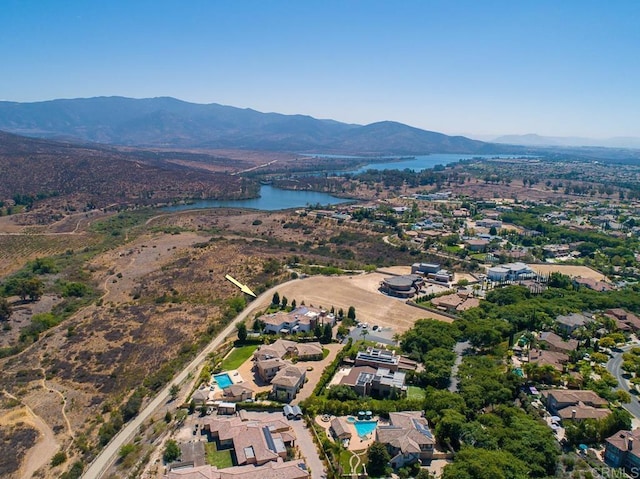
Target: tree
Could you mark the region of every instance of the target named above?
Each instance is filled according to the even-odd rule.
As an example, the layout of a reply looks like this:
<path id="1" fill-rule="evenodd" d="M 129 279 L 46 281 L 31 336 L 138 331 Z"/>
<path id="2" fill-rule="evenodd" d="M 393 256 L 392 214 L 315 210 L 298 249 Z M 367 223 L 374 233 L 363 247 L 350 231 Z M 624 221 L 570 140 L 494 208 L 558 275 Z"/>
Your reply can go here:
<path id="1" fill-rule="evenodd" d="M 188 412 L 189 414 L 193 414 L 194 413 L 196 409 L 196 405 L 194 400 L 192 398 L 191 400 L 188 407 Z"/>
<path id="2" fill-rule="evenodd" d="M 6 321 L 9 319 L 13 312 L 11 306 L 8 301 L 4 298 L 0 298 L 0 321 Z"/>
<path id="3" fill-rule="evenodd" d="M 172 416 L 170 411 L 168 409 L 165 414 L 165 415 L 164 419 L 166 423 L 170 423 L 172 419 Z"/>
<path id="4" fill-rule="evenodd" d="M 343 402 L 349 400 L 356 400 L 360 397 L 357 392 L 349 386 L 345 385 L 334 385 L 329 388 L 327 395 L 327 399 L 334 399 Z"/>
<path id="5" fill-rule="evenodd" d="M 333 333 L 331 325 L 327 322 L 324 326 L 322 335 L 321 340 L 322 343 L 327 344 L 331 342 L 332 341 Z"/>
<path id="6" fill-rule="evenodd" d="M 295 310 L 297 306 L 297 303 L 295 299 L 293 299 L 291 303 L 291 306 L 292 310 Z"/>
<path id="7" fill-rule="evenodd" d="M 498 479 L 524 479 L 529 477 L 529 469 L 526 463 L 518 459 L 512 454 L 506 451 L 500 450 L 488 450 L 480 448 L 470 447 L 466 447 L 459 451 L 456 455 L 454 463 L 446 466 L 443 470 L 442 479 L 483 479 L 487 478 Z"/>
<path id="8" fill-rule="evenodd" d="M 237 331 L 238 341 L 242 343 L 246 341 L 247 337 L 247 328 L 245 323 L 244 322 L 240 322 L 237 326 Z"/>
<path id="9" fill-rule="evenodd" d="M 285 309 L 287 307 L 288 301 L 287 297 L 285 296 L 283 296 L 281 300 L 281 309 Z"/>
<path id="10" fill-rule="evenodd" d="M 180 387 L 178 385 L 174 384 L 172 384 L 170 388 L 170 397 L 172 401 L 176 399 L 180 391 Z"/>
<path id="11" fill-rule="evenodd" d="M 372 443 L 367 452 L 367 456 L 368 460 L 367 465 L 367 471 L 370 476 L 375 477 L 379 477 L 385 475 L 389 469 L 389 462 L 391 458 L 385 445 L 377 441 Z"/>
<path id="12" fill-rule="evenodd" d="M 179 446 L 175 440 L 168 440 L 165 447 L 163 454 L 163 458 L 166 463 L 169 463 L 175 461 L 180 457 L 181 453 Z"/>
<path id="13" fill-rule="evenodd" d="M 32 301 L 37 301 L 42 295 L 44 291 L 44 283 L 39 279 L 35 277 L 30 278 L 26 279 L 23 278 L 18 281 L 16 285 L 16 294 L 18 294 L 22 300 L 22 301 L 26 301 L 28 297 Z"/>
<path id="14" fill-rule="evenodd" d="M 356 318 L 356 311 L 354 306 L 349 306 L 347 317 L 352 320 L 355 320 Z"/>
<path id="15" fill-rule="evenodd" d="M 489 234 L 492 236 L 496 236 L 498 233 L 498 232 L 495 226 L 492 226 L 489 230 Z"/>
<path id="16" fill-rule="evenodd" d="M 273 294 L 272 301 L 272 305 L 279 305 L 280 303 L 280 297 L 278 292 L 276 292 Z"/>
<path id="17" fill-rule="evenodd" d="M 319 339 L 320 339 L 323 333 L 323 331 L 322 327 L 318 322 L 314 328 L 314 336 Z"/>
<path id="18" fill-rule="evenodd" d="M 615 344 L 615 340 L 608 336 L 604 336 L 599 342 L 599 346 L 602 348 L 606 348 L 609 349 L 614 347 L 616 343 Z"/>

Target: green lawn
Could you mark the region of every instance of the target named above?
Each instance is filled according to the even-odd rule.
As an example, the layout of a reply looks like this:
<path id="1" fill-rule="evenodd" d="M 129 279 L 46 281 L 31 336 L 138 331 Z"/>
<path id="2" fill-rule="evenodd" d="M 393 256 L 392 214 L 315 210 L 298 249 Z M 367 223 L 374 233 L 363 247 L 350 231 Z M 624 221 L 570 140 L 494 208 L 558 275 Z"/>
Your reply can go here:
<path id="1" fill-rule="evenodd" d="M 424 389 L 421 388 L 416 386 L 408 386 L 407 397 L 409 399 L 414 399 L 421 400 L 425 399 L 426 395 Z"/>
<path id="2" fill-rule="evenodd" d="M 351 451 L 347 450 L 341 450 L 339 457 L 339 461 L 344 475 L 349 475 L 354 473 L 360 474 L 364 472 L 364 463 L 367 461 L 365 451 L 359 451 L 356 453 L 361 455 L 361 460 L 358 466 L 356 471 L 351 471 L 350 461 L 351 457 L 355 454 Z"/>
<path id="3" fill-rule="evenodd" d="M 251 345 L 242 346 L 234 348 L 231 352 L 223 361 L 221 365 L 222 370 L 225 371 L 232 370 L 236 369 L 248 359 L 251 357 L 258 346 L 256 343 Z"/>
<path id="4" fill-rule="evenodd" d="M 232 467 L 233 465 L 231 450 L 224 450 L 218 451 L 214 442 L 205 444 L 206 456 L 206 460 L 207 464 L 214 466 L 220 469 L 225 468 Z"/>

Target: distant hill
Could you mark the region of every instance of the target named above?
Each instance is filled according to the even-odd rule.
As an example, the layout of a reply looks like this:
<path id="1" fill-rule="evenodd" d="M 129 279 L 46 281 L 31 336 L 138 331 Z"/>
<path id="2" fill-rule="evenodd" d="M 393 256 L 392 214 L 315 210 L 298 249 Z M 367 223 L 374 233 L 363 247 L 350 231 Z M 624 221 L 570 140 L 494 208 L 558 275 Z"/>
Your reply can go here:
<path id="1" fill-rule="evenodd" d="M 91 203 L 98 208 L 111 204 L 151 204 L 183 199 L 204 198 L 231 198 L 256 196 L 257 186 L 242 177 L 183 167 L 171 161 L 180 154 L 159 154 L 147 151 L 122 152 L 110 147 L 85 146 L 50 140 L 27 138 L 0 131 L 0 169 L 2 176 L 0 183 L 0 201 L 13 198 L 18 195 L 34 198 L 58 198 L 62 201 L 69 201 L 76 207 Z"/>
<path id="2" fill-rule="evenodd" d="M 119 97 L 99 97 L 84 99 L 65 99 L 31 103 L 0 102 L 0 129 L 18 134 L 44 138 L 71 139 L 105 144 L 154 147 L 219 149 L 223 148 L 323 153 L 372 154 L 482 153 L 520 152 L 518 148 L 493 145 L 459 136 L 454 137 L 415 128 L 396 122 L 382 122 L 364 126 L 317 119 L 308 116 L 267 113 L 216 104 L 194 104 L 171 98 L 134 99 Z"/>
<path id="3" fill-rule="evenodd" d="M 618 137 L 603 139 L 599 139 L 575 137 L 554 137 L 542 136 L 535 134 L 528 134 L 524 135 L 505 135 L 491 140 L 495 143 L 539 147 L 598 147 L 613 148 L 640 149 L 640 138 L 636 137 Z"/>

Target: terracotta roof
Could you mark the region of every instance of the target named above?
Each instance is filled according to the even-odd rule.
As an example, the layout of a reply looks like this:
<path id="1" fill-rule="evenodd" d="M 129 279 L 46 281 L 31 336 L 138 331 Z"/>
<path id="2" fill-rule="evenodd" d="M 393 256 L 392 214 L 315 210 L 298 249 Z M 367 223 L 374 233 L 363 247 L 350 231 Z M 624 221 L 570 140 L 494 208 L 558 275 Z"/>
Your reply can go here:
<path id="1" fill-rule="evenodd" d="M 421 452 L 420 445 L 431 445 L 435 444 L 435 440 L 429 428 L 426 420 L 420 411 L 408 411 L 406 412 L 393 412 L 389 413 L 390 426 L 379 426 L 376 430 L 376 437 L 377 441 L 387 444 L 399 450 L 404 454 Z"/>
<path id="2" fill-rule="evenodd" d="M 629 439 L 633 439 L 634 445 L 634 453 L 638 452 L 636 449 L 640 443 L 640 429 L 636 429 L 632 431 L 621 430 L 616 433 L 605 440 L 608 443 L 615 447 L 621 451 L 625 452 L 629 450 Z"/>
<path id="3" fill-rule="evenodd" d="M 569 356 L 564 353 L 545 350 L 533 349 L 529 351 L 529 363 L 536 363 L 541 366 L 546 365 L 550 365 L 559 371 L 563 371 L 565 362 L 566 364 L 569 360 Z"/>
<path id="4" fill-rule="evenodd" d="M 542 332 L 539 336 L 539 341 L 545 342 L 551 346 L 563 351 L 572 351 L 577 349 L 578 345 L 578 341 L 574 339 L 570 339 L 566 341 L 562 338 L 556 334 L 552 332 Z"/>
<path id="5" fill-rule="evenodd" d="M 280 385 L 286 387 L 292 387 L 298 384 L 301 378 L 306 374 L 304 368 L 299 367 L 291 365 L 284 368 L 279 371 L 272 380 L 271 383 L 273 385 Z"/>
<path id="6" fill-rule="evenodd" d="M 601 419 L 611 414 L 611 410 L 606 408 L 597 408 L 583 404 L 585 403 L 580 402 L 577 405 L 565 407 L 556 414 L 564 420 L 573 420 L 596 419 Z"/>
<path id="7" fill-rule="evenodd" d="M 270 462 L 261 466 L 246 465 L 222 469 L 218 469 L 214 466 L 209 465 L 193 468 L 174 470 L 167 473 L 166 478 L 169 479 L 254 479 L 258 477 L 261 479 L 304 479 L 309 477 L 308 472 L 299 466 L 300 461 L 292 462 L 287 462 L 277 461 L 275 462 Z"/>
<path id="8" fill-rule="evenodd" d="M 577 404 L 581 403 L 588 404 L 595 406 L 608 406 L 608 401 L 601 397 L 596 392 L 589 390 L 576 390 L 554 389 L 544 391 L 544 395 L 551 397 L 558 403 L 562 403 Z"/>
<path id="9" fill-rule="evenodd" d="M 331 427 L 337 437 L 347 436 L 351 438 L 352 434 L 349 427 L 343 419 L 339 417 L 335 417 L 331 422 Z"/>

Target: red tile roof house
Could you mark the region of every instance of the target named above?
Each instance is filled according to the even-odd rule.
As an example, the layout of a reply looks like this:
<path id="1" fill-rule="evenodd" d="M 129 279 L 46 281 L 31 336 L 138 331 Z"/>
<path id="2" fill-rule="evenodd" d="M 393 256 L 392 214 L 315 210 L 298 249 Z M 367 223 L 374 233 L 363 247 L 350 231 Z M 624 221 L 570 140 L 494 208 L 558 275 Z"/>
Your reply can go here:
<path id="1" fill-rule="evenodd" d="M 613 308 L 606 311 L 605 316 L 606 316 L 615 320 L 617 328 L 623 331 L 636 331 L 640 330 L 640 318 L 633 314 L 628 312 L 621 308 Z"/>
<path id="2" fill-rule="evenodd" d="M 302 468 L 300 460 L 293 462 L 283 462 L 281 459 L 274 462 L 270 462 L 260 466 L 249 465 L 218 469 L 215 466 L 205 465 L 197 467 L 171 470 L 165 476 L 166 479 L 254 479 L 258 478 L 263 479 L 306 479 L 310 478 L 308 470 Z"/>
<path id="3" fill-rule="evenodd" d="M 564 420 L 571 420 L 578 421 L 586 419 L 601 419 L 611 414 L 611 410 L 607 408 L 608 402 L 593 391 L 587 390 L 576 390 L 552 389 L 541 392 L 546 399 L 547 405 L 550 412 L 559 416 Z"/>
<path id="4" fill-rule="evenodd" d="M 538 339 L 539 343 L 547 346 L 548 350 L 553 351 L 565 353 L 576 350 L 578 346 L 578 340 L 572 339 L 566 341 L 556 334 L 552 332 L 543 332 L 539 334 Z"/>
<path id="5" fill-rule="evenodd" d="M 539 366 L 550 365 L 559 372 L 564 372 L 565 364 L 569 362 L 569 356 L 560 352 L 536 349 L 529 350 L 528 359 L 529 363 L 537 363 Z"/>
<path id="6" fill-rule="evenodd" d="M 379 426 L 376 430 L 376 440 L 386 445 L 391 455 L 390 465 L 395 469 L 400 468 L 407 464 L 411 464 L 416 462 L 427 463 L 433 458 L 435 439 L 429 428 L 428 423 L 421 411 L 407 411 L 403 412 L 389 412 L 389 426 Z"/>
<path id="7" fill-rule="evenodd" d="M 238 465 L 252 464 L 261 465 L 272 461 L 276 461 L 280 458 L 284 460 L 287 456 L 286 446 L 294 446 L 296 438 L 288 423 L 282 420 L 250 421 L 242 421 L 240 417 L 224 418 L 213 417 L 203 419 L 203 430 L 208 431 L 212 439 L 217 442 L 219 448 L 233 448 Z"/>

